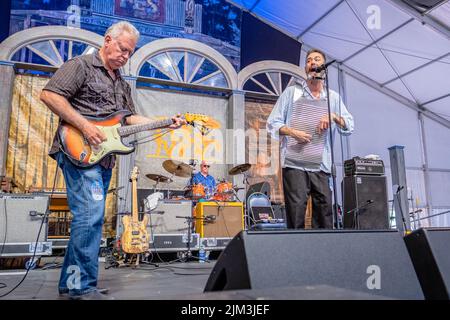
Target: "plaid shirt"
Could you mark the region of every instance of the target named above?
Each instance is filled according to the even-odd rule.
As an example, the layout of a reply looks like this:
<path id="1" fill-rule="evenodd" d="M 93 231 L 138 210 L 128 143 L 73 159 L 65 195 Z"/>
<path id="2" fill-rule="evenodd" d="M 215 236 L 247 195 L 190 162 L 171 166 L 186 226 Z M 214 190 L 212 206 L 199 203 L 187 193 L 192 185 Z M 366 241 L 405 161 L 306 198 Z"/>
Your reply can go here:
<path id="1" fill-rule="evenodd" d="M 98 51 L 94 53 L 76 57 L 66 62 L 57 70 L 44 89 L 58 94 L 66 98 L 75 110 L 84 116 L 103 118 L 115 112 L 123 109 L 128 110 L 135 114 L 135 107 L 131 97 L 131 89 L 129 85 L 121 76 L 119 70 L 115 70 L 116 79 L 114 81 L 104 66 Z M 57 133 L 53 140 L 49 155 L 53 157 L 60 149 L 61 145 Z M 106 168 L 113 168 L 115 161 L 115 156 L 108 156 L 102 160 L 101 164 Z"/>

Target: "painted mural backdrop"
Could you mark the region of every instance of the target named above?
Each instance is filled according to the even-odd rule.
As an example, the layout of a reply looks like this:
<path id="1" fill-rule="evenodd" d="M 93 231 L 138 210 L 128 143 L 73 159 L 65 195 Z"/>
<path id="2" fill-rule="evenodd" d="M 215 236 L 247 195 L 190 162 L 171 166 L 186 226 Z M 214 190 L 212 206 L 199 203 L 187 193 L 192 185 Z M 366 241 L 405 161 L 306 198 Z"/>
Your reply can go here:
<path id="1" fill-rule="evenodd" d="M 250 170 L 249 177 L 249 183 L 253 184 L 267 181 L 271 187 L 271 200 L 280 203 L 284 201 L 282 188 L 281 171 L 279 163 L 279 143 L 271 138 L 266 132 L 266 122 L 273 108 L 273 104 L 269 103 L 247 101 L 245 108 L 245 128 L 247 132 L 251 132 L 254 134 L 247 134 L 246 149 L 246 161 L 253 164 Z"/>
<path id="2" fill-rule="evenodd" d="M 113 23 L 120 20 L 126 20 L 132 23 L 141 33 L 141 38 L 138 44 L 138 48 L 154 40 L 169 37 L 189 38 L 206 44 L 221 52 L 239 71 L 240 57 L 241 21 L 242 15 L 241 10 L 223 0 L 32 0 L 12 0 L 10 34 L 32 27 L 50 25 L 65 25 L 71 27 L 85 29 L 103 35 L 107 28 Z"/>

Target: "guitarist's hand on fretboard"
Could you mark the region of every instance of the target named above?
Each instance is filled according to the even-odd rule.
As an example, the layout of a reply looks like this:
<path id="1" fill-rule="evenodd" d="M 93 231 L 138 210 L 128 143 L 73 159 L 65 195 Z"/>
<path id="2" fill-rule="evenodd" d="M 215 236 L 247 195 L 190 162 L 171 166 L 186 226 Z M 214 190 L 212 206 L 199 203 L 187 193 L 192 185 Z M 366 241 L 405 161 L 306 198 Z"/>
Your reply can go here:
<path id="1" fill-rule="evenodd" d="M 183 125 L 187 124 L 187 121 L 183 118 L 182 118 L 180 114 L 176 115 L 178 116 L 172 117 L 173 122 L 174 122 L 173 124 L 169 126 L 169 128 L 176 129 L 180 128 Z"/>

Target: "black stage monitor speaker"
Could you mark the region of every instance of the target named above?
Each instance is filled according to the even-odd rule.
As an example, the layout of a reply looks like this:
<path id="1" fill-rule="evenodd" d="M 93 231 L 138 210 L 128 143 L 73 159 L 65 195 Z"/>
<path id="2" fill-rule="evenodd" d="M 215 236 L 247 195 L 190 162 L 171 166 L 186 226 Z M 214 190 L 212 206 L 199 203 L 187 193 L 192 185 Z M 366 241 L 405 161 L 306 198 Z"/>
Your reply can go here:
<path id="1" fill-rule="evenodd" d="M 450 299 L 450 253 L 449 249 L 450 239 L 450 228 L 423 228 L 415 231 L 404 238 L 426 299 Z"/>
<path id="2" fill-rule="evenodd" d="M 389 217 L 387 193 L 385 176 L 369 176 L 357 175 L 344 177 L 342 190 L 344 190 L 344 228 L 349 229 L 379 229 L 377 230 L 389 229 Z"/>
<path id="3" fill-rule="evenodd" d="M 244 231 L 237 235 L 228 245 L 220 255 L 205 287 L 205 291 L 272 288 L 281 287 L 324 285 L 392 298 L 407 299 L 423 299 L 422 291 L 402 236 L 396 231 L 368 231 L 352 230 L 306 231 L 288 230 L 286 231 Z"/>

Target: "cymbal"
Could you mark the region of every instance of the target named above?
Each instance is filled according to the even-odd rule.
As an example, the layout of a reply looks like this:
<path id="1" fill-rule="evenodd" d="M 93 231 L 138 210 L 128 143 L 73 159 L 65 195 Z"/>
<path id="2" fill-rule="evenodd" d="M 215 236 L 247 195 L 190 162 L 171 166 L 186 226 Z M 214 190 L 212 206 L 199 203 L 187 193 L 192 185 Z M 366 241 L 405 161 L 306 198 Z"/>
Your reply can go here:
<path id="1" fill-rule="evenodd" d="M 125 186 L 121 186 L 119 187 L 110 189 L 107 193 L 109 194 L 110 193 L 117 192 L 119 190 L 123 189 L 124 187 Z"/>
<path id="2" fill-rule="evenodd" d="M 157 182 L 170 183 L 174 181 L 168 177 L 164 176 L 165 175 L 153 174 L 147 174 L 146 177 Z"/>
<path id="3" fill-rule="evenodd" d="M 228 173 L 231 175 L 243 174 L 241 173 L 245 172 L 250 169 L 251 165 L 252 164 L 246 163 L 244 164 L 238 165 L 230 169 Z"/>
<path id="4" fill-rule="evenodd" d="M 174 160 L 167 160 L 163 162 L 163 168 L 170 173 L 176 175 L 174 176 L 183 177 L 190 177 L 193 171 L 193 168 L 187 164 L 183 162 Z"/>

